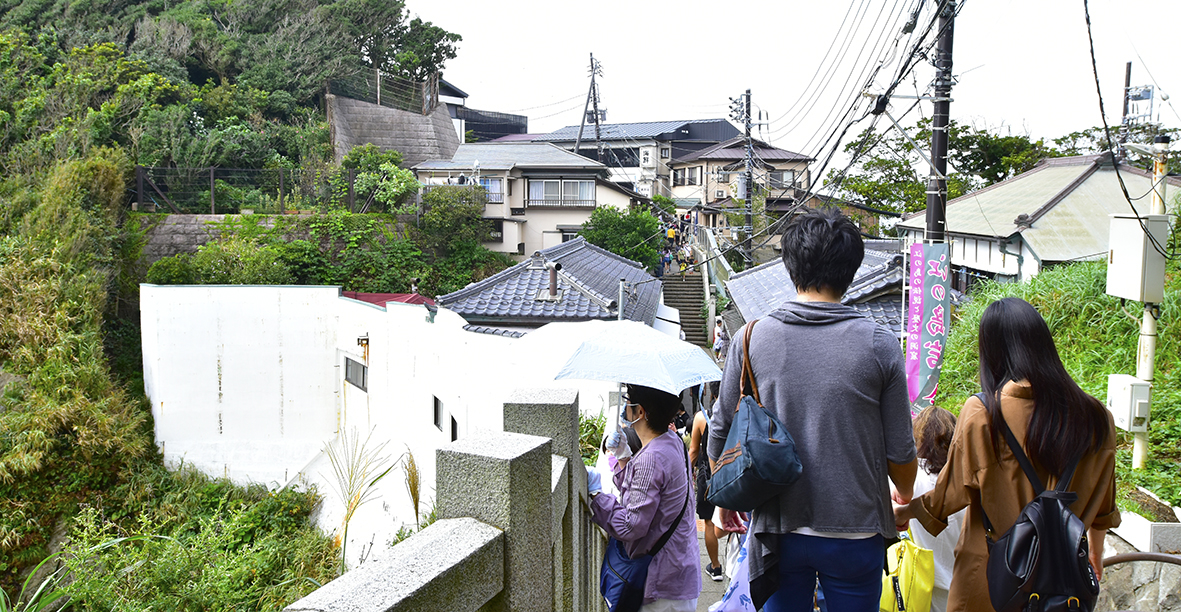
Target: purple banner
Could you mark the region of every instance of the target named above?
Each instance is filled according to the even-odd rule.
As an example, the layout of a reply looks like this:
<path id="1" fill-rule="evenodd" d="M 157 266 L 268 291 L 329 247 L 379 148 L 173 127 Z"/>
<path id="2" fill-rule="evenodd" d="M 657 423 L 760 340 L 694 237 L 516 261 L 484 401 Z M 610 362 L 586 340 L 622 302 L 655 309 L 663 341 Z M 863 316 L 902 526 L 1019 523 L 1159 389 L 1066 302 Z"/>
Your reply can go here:
<path id="1" fill-rule="evenodd" d="M 916 243 L 911 246 L 910 287 L 910 300 L 906 325 L 906 368 L 909 396 L 913 409 L 919 409 L 931 405 L 937 392 L 937 386 L 947 338 L 947 327 L 949 312 L 949 246 L 945 244 L 924 244 Z"/>

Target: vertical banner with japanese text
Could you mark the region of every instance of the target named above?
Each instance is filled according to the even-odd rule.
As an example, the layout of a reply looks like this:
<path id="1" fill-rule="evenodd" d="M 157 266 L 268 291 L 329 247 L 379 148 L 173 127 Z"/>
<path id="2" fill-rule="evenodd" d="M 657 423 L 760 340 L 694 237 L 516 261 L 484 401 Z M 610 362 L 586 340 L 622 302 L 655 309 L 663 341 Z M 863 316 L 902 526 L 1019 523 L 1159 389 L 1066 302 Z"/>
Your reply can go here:
<path id="1" fill-rule="evenodd" d="M 949 247 L 946 243 L 932 244 L 915 243 L 910 248 L 911 265 L 909 272 L 910 297 L 906 322 L 906 371 L 910 401 L 914 409 L 920 409 L 932 404 L 936 394 L 940 370 L 946 345 L 949 308 Z"/>

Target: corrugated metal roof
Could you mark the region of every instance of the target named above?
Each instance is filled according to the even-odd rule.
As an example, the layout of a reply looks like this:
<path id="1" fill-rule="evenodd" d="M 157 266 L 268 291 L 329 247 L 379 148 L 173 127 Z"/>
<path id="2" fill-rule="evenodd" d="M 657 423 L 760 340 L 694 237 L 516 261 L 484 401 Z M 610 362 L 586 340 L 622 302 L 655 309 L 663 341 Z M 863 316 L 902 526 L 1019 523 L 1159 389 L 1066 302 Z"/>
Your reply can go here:
<path id="1" fill-rule="evenodd" d="M 701 120 L 687 120 L 629 123 L 609 123 L 600 125 L 601 140 L 621 140 L 647 138 L 651 138 L 679 130 L 688 124 L 721 122 L 728 123 L 725 119 L 705 119 Z M 538 138 L 539 141 L 573 141 L 577 139 L 580 125 L 567 126 Z M 595 141 L 595 130 L 593 125 L 583 126 L 583 141 Z"/>
<path id="2" fill-rule="evenodd" d="M 470 170 L 475 162 L 479 161 L 481 170 L 509 170 L 515 167 L 540 168 L 573 168 L 594 171 L 606 168 L 603 164 L 575 154 L 550 143 L 540 142 L 523 142 L 508 141 L 504 142 L 471 143 L 461 144 L 451 160 L 429 160 L 414 166 L 414 170 Z"/>
<path id="3" fill-rule="evenodd" d="M 1046 160 L 1033 169 L 1010 179 L 951 201 L 947 207 L 947 229 L 948 233 L 1007 239 L 1018 232 L 1041 261 L 1065 261 L 1096 256 L 1108 251 L 1109 214 L 1128 213 L 1131 209 L 1121 190 L 1114 168 L 1100 155 Z M 1120 172 L 1129 193 L 1134 198 L 1150 192 L 1152 179 L 1144 170 L 1121 165 Z M 899 223 L 903 227 L 917 229 L 925 228 L 925 211 L 921 211 Z M 1150 197 L 1133 201 L 1138 214 L 1150 212 Z M 1028 215 L 1028 227 L 1016 223 L 1019 215 Z M 1177 184 L 1181 182 L 1170 178 L 1169 183 Z"/>
<path id="4" fill-rule="evenodd" d="M 626 301 L 623 317 L 651 325 L 654 321 L 662 285 L 636 263 L 590 244 L 579 237 L 568 242 L 540 251 L 538 256 L 460 290 L 437 298 L 438 304 L 459 314 L 472 323 L 540 325 L 552 321 L 573 321 L 616 318 L 616 312 L 607 305 L 618 297 L 619 279 L 624 278 L 633 283 L 644 281 Z M 558 285 L 563 297 L 558 301 L 538 300 L 537 295 L 548 287 L 548 271 L 543 267 L 546 260 L 562 264 Z"/>

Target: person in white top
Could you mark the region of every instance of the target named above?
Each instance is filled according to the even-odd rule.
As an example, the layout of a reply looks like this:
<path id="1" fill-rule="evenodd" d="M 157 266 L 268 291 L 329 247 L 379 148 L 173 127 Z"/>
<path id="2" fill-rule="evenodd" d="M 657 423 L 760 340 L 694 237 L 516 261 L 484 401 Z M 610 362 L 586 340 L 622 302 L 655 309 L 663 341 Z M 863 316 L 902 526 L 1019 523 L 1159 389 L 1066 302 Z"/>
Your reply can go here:
<path id="1" fill-rule="evenodd" d="M 921 411 L 914 422 L 914 431 L 920 468 L 914 484 L 914 496 L 917 497 L 933 489 L 940 471 L 946 463 L 956 423 L 956 417 L 946 409 L 931 406 Z M 954 550 L 961 534 L 966 508 L 948 517 L 948 528 L 936 537 L 925 530 L 917 519 L 910 521 L 910 528 L 917 545 L 933 551 L 935 568 L 931 612 L 946 612 L 950 584 L 955 557 Z"/>

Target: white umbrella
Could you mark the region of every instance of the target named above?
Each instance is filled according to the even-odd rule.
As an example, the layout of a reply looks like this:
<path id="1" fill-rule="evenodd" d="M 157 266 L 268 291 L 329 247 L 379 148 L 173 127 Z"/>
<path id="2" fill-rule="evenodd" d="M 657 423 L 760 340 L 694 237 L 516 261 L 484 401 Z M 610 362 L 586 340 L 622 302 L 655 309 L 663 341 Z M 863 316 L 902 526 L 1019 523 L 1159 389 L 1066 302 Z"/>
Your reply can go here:
<path id="1" fill-rule="evenodd" d="M 675 395 L 686 388 L 707 382 L 721 380 L 722 372 L 703 349 L 634 321 L 614 321 L 601 324 L 602 330 L 585 339 L 554 379 L 583 379 L 629 383 L 660 389 Z"/>

